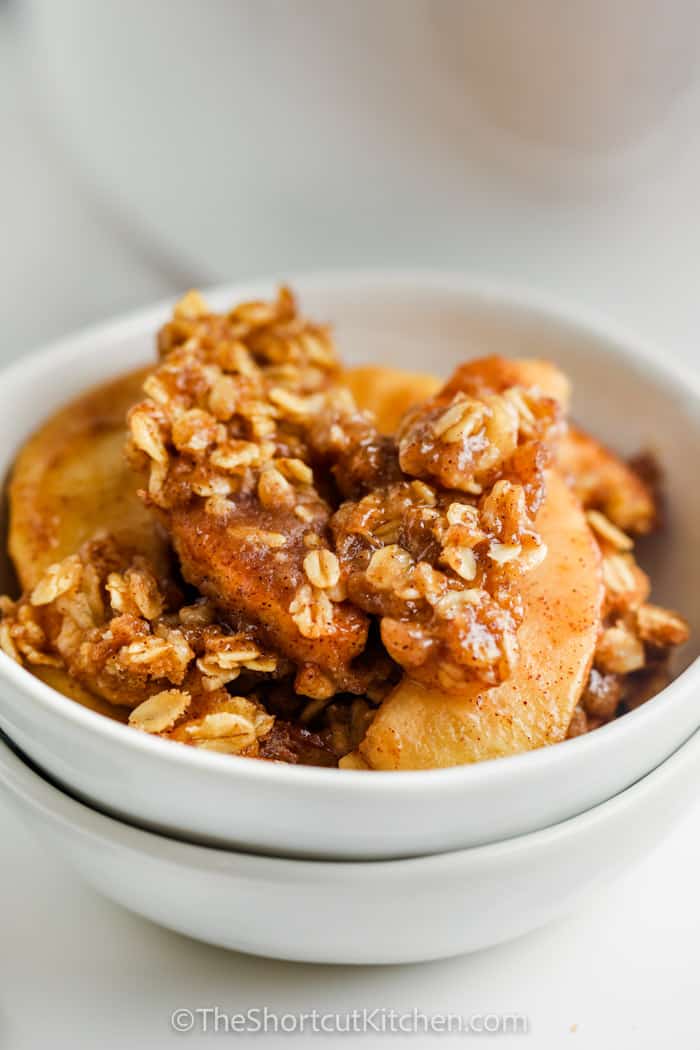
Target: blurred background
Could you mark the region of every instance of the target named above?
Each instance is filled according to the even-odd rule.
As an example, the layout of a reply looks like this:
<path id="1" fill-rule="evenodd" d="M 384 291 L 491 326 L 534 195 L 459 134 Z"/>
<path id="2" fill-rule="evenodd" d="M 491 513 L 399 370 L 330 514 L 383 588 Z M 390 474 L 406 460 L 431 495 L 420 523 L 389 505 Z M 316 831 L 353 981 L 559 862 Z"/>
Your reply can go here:
<path id="1" fill-rule="evenodd" d="M 693 0 L 530 0 L 501 4 L 486 0 L 134 0 L 0 0 L 0 313 L 3 361 L 84 324 L 197 284 L 348 266 L 443 267 L 529 286 L 607 314 L 693 363 L 699 322 L 700 229 L 697 201 L 700 169 L 700 6 Z"/>

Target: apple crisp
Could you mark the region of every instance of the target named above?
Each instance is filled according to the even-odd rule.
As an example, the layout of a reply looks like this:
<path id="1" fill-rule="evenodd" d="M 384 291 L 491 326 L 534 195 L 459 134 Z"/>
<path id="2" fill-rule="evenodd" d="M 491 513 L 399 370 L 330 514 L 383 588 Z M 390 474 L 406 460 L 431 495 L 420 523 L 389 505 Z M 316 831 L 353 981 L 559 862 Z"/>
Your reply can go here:
<path id="1" fill-rule="evenodd" d="M 272 300 L 241 303 L 226 313 L 214 313 L 196 291 L 187 294 L 157 336 L 158 362 L 143 379 L 143 396 L 126 413 L 125 463 L 114 464 L 127 500 L 138 498 L 147 512 L 127 537 L 96 527 L 89 539 L 32 575 L 16 556 L 24 590 L 18 599 L 0 598 L 0 646 L 6 655 L 38 672 L 48 667 L 123 712 L 130 725 L 143 732 L 209 751 L 284 762 L 359 768 L 414 768 L 511 753 L 592 730 L 657 693 L 667 681 L 669 653 L 689 637 L 684 618 L 649 601 L 650 580 L 635 559 L 635 539 L 660 525 L 658 494 L 646 471 L 629 466 L 581 430 L 567 425 L 569 382 L 552 364 L 487 357 L 463 364 L 446 383 L 406 394 L 410 377 L 386 370 L 386 417 L 392 414 L 392 390 L 403 382 L 402 410 L 388 427 L 376 387 L 372 414 L 352 393 L 327 326 L 305 320 L 288 288 Z M 533 646 L 553 638 L 551 681 L 542 686 L 532 669 Z M 450 748 L 442 756 L 437 715 L 450 707 Z M 13 549 L 20 552 L 24 521 L 15 495 Z M 10 495 L 27 491 L 16 476 Z M 119 518 L 110 506 L 105 522 Z"/>

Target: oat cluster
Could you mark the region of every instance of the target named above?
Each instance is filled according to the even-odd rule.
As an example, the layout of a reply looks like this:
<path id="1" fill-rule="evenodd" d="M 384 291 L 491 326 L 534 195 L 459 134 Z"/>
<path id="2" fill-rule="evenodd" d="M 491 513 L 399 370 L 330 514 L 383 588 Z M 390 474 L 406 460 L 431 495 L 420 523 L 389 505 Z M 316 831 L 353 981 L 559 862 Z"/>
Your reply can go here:
<path id="1" fill-rule="evenodd" d="M 16 602 L 1 598 L 0 646 L 10 658 L 36 666 L 62 668 L 93 693 L 118 706 L 131 708 L 129 723 L 150 732 L 170 735 L 198 746 L 250 754 L 256 752 L 257 740 L 269 732 L 273 719 L 252 699 L 232 698 L 226 688 L 241 676 L 249 691 L 261 677 L 281 671 L 276 655 L 261 649 L 248 631 L 235 632 L 219 621 L 214 606 L 204 598 L 188 605 L 179 587 L 171 579 L 157 579 L 143 558 L 120 549 L 110 537 L 95 538 L 75 554 L 50 567 L 31 592 Z"/>
<path id="2" fill-rule="evenodd" d="M 199 297 L 188 296 L 160 335 L 162 363 L 144 386 L 148 398 L 129 415 L 132 459 L 148 476 L 145 498 L 158 508 L 174 542 L 186 578 L 198 587 L 213 579 L 213 595 L 232 612 L 253 620 L 268 642 L 298 664 L 297 689 L 320 700 L 354 688 L 352 665 L 363 650 L 371 617 L 378 617 L 383 645 L 394 662 L 426 682 L 448 687 L 473 678 L 492 685 L 508 677 L 517 658 L 518 578 L 539 564 L 547 553 L 533 525 L 544 491 L 544 475 L 561 433 L 561 411 L 555 400 L 517 386 L 468 392 L 451 388 L 407 415 L 395 440 L 382 438 L 337 379 L 337 360 L 327 331 L 299 319 L 291 295 L 283 290 L 275 304 L 246 303 L 225 316 L 211 314 Z M 266 580 L 268 606 L 242 599 L 241 577 L 253 571 Z M 195 507 L 211 520 L 196 519 L 209 540 L 197 551 L 189 540 Z M 256 549 L 246 552 L 243 537 Z"/>
<path id="3" fill-rule="evenodd" d="M 661 690 L 669 680 L 668 655 L 673 648 L 686 642 L 690 633 L 687 622 L 677 613 L 649 602 L 650 580 L 635 560 L 634 539 L 598 509 L 587 509 L 588 522 L 601 550 L 603 580 L 605 591 L 604 616 L 588 684 L 572 718 L 568 736 L 575 736 L 609 722 L 620 712 L 637 706 Z M 634 521 L 630 515 L 630 505 L 621 501 L 619 518 L 630 528 L 635 527 L 641 535 L 648 531 L 649 515 L 645 509 Z M 596 502 L 592 487 L 588 498 Z"/>

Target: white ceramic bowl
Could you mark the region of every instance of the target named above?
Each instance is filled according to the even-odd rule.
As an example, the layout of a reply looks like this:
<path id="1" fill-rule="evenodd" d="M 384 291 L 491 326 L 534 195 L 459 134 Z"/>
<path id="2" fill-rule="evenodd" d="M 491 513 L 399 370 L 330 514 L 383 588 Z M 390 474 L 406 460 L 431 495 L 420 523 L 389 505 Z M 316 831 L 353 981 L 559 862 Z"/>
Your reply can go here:
<path id="1" fill-rule="evenodd" d="M 341 862 L 298 860 L 231 852 L 189 844 L 140 830 L 91 810 L 47 782 L 0 739 L 0 782 L 28 825 L 88 883 L 123 906 L 158 923 L 210 943 L 251 953 L 299 961 L 337 963 L 403 963 L 439 958 L 488 947 L 527 932 L 571 910 L 660 843 L 698 790 L 699 732 L 659 768 L 615 798 L 567 822 L 505 842 L 427 857 L 391 861 Z"/>
<path id="2" fill-rule="evenodd" d="M 617 794 L 663 761 L 700 726 L 700 668 L 689 665 L 699 651 L 700 499 L 696 465 L 700 459 L 700 383 L 677 372 L 661 352 L 654 353 L 607 327 L 537 303 L 532 297 L 447 275 L 364 273 L 294 279 L 307 313 L 335 321 L 341 347 L 348 362 L 374 361 L 444 373 L 465 357 L 486 352 L 552 357 L 572 376 L 575 387 L 574 413 L 596 434 L 626 453 L 651 445 L 665 468 L 670 540 L 650 544 L 656 598 L 682 611 L 691 621 L 694 639 L 682 650 L 676 681 L 648 704 L 590 735 L 527 754 L 466 767 L 423 772 L 373 773 L 290 767 L 201 752 L 141 734 L 87 710 L 51 690 L 0 653 L 0 725 L 36 764 L 77 795 L 119 817 L 184 838 L 267 853 L 345 859 L 407 857 L 492 842 L 552 825 Z M 67 340 L 6 370 L 0 377 L 0 477 L 25 437 L 47 414 L 83 388 L 143 362 L 152 355 L 153 333 L 168 311 L 161 306 Z M 272 281 L 253 286 L 224 289 L 209 296 L 220 308 L 241 297 L 271 293 Z"/>

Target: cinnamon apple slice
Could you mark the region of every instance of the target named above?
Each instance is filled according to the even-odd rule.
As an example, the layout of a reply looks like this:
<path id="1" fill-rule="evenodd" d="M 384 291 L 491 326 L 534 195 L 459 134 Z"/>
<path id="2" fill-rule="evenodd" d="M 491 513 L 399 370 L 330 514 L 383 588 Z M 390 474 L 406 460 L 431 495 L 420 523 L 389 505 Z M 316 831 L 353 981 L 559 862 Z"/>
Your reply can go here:
<path id="1" fill-rule="evenodd" d="M 407 410 L 436 395 L 445 381 L 428 373 L 408 372 L 385 366 L 366 365 L 347 369 L 343 373 L 340 381 L 350 389 L 359 407 L 373 413 L 377 427 L 384 434 L 394 434 Z M 564 374 L 548 361 L 536 359 L 509 359 L 494 355 L 467 362 L 456 370 L 447 389 L 455 392 L 459 390 L 477 394 L 483 387 L 497 392 L 515 385 L 536 389 L 560 402 L 565 412 L 569 408 L 570 386 Z"/>
<path id="2" fill-rule="evenodd" d="M 32 589 L 47 567 L 74 553 L 99 530 L 111 533 L 117 541 L 147 557 L 157 568 L 164 570 L 168 562 L 168 547 L 163 535 L 154 525 L 152 517 L 138 497 L 133 472 L 124 458 L 127 410 L 139 399 L 146 370 L 138 370 L 88 391 L 50 417 L 23 446 L 14 465 L 9 488 L 9 524 L 8 547 L 22 589 Z"/>
<path id="3" fill-rule="evenodd" d="M 432 397 L 439 391 L 443 384 L 441 379 L 430 374 L 407 372 L 384 366 L 367 365 L 344 370 L 340 381 L 349 388 L 360 408 L 373 414 L 377 426 L 382 434 L 393 435 L 407 410 Z"/>
<path id="4" fill-rule="evenodd" d="M 559 475 L 551 471 L 547 480 L 547 496 L 537 518 L 536 526 L 549 550 L 543 563 L 522 579 L 524 618 L 519 631 L 520 661 L 510 680 L 489 689 L 475 683 L 466 684 L 457 694 L 435 691 L 405 677 L 382 705 L 359 750 L 370 768 L 381 770 L 423 769 L 459 765 L 522 752 L 564 739 L 571 716 L 587 680 L 600 627 L 603 592 L 599 552 L 579 501 Z"/>

